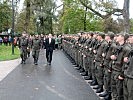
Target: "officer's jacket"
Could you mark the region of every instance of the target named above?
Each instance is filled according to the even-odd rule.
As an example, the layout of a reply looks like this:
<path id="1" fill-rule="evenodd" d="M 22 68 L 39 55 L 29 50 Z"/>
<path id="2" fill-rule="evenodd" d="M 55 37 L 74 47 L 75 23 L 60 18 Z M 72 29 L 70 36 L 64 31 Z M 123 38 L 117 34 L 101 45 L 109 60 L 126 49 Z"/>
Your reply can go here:
<path id="1" fill-rule="evenodd" d="M 35 50 L 40 50 L 41 42 L 41 40 L 37 38 L 35 39 L 33 39 L 32 45 L 32 49 Z"/>

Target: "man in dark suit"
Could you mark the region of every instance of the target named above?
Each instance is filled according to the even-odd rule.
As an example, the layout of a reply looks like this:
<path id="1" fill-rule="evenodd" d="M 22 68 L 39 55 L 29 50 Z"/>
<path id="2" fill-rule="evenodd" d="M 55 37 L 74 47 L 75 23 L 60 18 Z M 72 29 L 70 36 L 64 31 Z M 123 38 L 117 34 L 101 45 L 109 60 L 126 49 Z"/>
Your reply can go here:
<path id="1" fill-rule="evenodd" d="M 49 34 L 48 38 L 45 39 L 45 43 L 46 53 L 46 58 L 49 65 L 51 65 L 52 57 L 53 51 L 55 48 L 55 39 L 52 38 L 52 34 Z"/>

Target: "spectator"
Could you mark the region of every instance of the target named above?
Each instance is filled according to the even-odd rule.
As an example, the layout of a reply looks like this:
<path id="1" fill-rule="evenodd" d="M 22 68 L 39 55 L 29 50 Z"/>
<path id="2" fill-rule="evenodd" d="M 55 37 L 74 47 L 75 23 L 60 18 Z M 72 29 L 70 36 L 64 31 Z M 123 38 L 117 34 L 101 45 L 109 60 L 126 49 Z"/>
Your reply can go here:
<path id="1" fill-rule="evenodd" d="M 0 45 L 2 45 L 3 40 L 0 36 Z"/>
<path id="2" fill-rule="evenodd" d="M 8 44 L 8 38 L 6 37 L 5 36 L 3 40 L 4 44 L 5 45 L 7 46 Z"/>
<path id="3" fill-rule="evenodd" d="M 9 47 L 11 45 L 12 39 L 10 35 L 8 39 Z"/>

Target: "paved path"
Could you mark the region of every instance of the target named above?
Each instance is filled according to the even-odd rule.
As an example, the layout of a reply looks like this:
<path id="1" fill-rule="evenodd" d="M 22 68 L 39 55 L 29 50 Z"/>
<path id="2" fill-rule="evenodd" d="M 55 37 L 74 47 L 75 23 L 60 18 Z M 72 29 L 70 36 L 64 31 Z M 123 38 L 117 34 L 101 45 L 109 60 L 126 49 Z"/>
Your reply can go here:
<path id="1" fill-rule="evenodd" d="M 0 100 L 100 100 L 91 88 L 85 81 L 77 71 L 78 70 L 75 70 L 69 60 L 64 54 L 62 51 L 54 51 L 52 66 L 47 65 L 45 55 L 44 57 L 45 52 L 43 51 L 40 52 L 39 65 L 37 66 L 33 64 L 33 59 L 31 58 L 28 59 L 25 65 L 19 65 L 4 78 L 0 83 Z"/>
<path id="2" fill-rule="evenodd" d="M 4 79 L 9 73 L 19 65 L 21 60 L 19 59 L 14 59 L 16 60 L 4 61 L 0 61 L 0 81 Z"/>

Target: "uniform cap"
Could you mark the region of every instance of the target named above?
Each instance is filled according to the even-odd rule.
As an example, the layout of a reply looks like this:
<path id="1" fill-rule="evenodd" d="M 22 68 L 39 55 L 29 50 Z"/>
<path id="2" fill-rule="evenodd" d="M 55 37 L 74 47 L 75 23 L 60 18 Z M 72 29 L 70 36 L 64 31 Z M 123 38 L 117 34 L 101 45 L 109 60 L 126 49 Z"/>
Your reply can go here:
<path id="1" fill-rule="evenodd" d="M 108 32 L 107 34 L 112 40 L 114 37 L 114 33 L 112 32 Z"/>
<path id="2" fill-rule="evenodd" d="M 98 35 L 102 37 L 104 39 L 105 38 L 105 34 L 103 32 L 99 32 Z"/>

